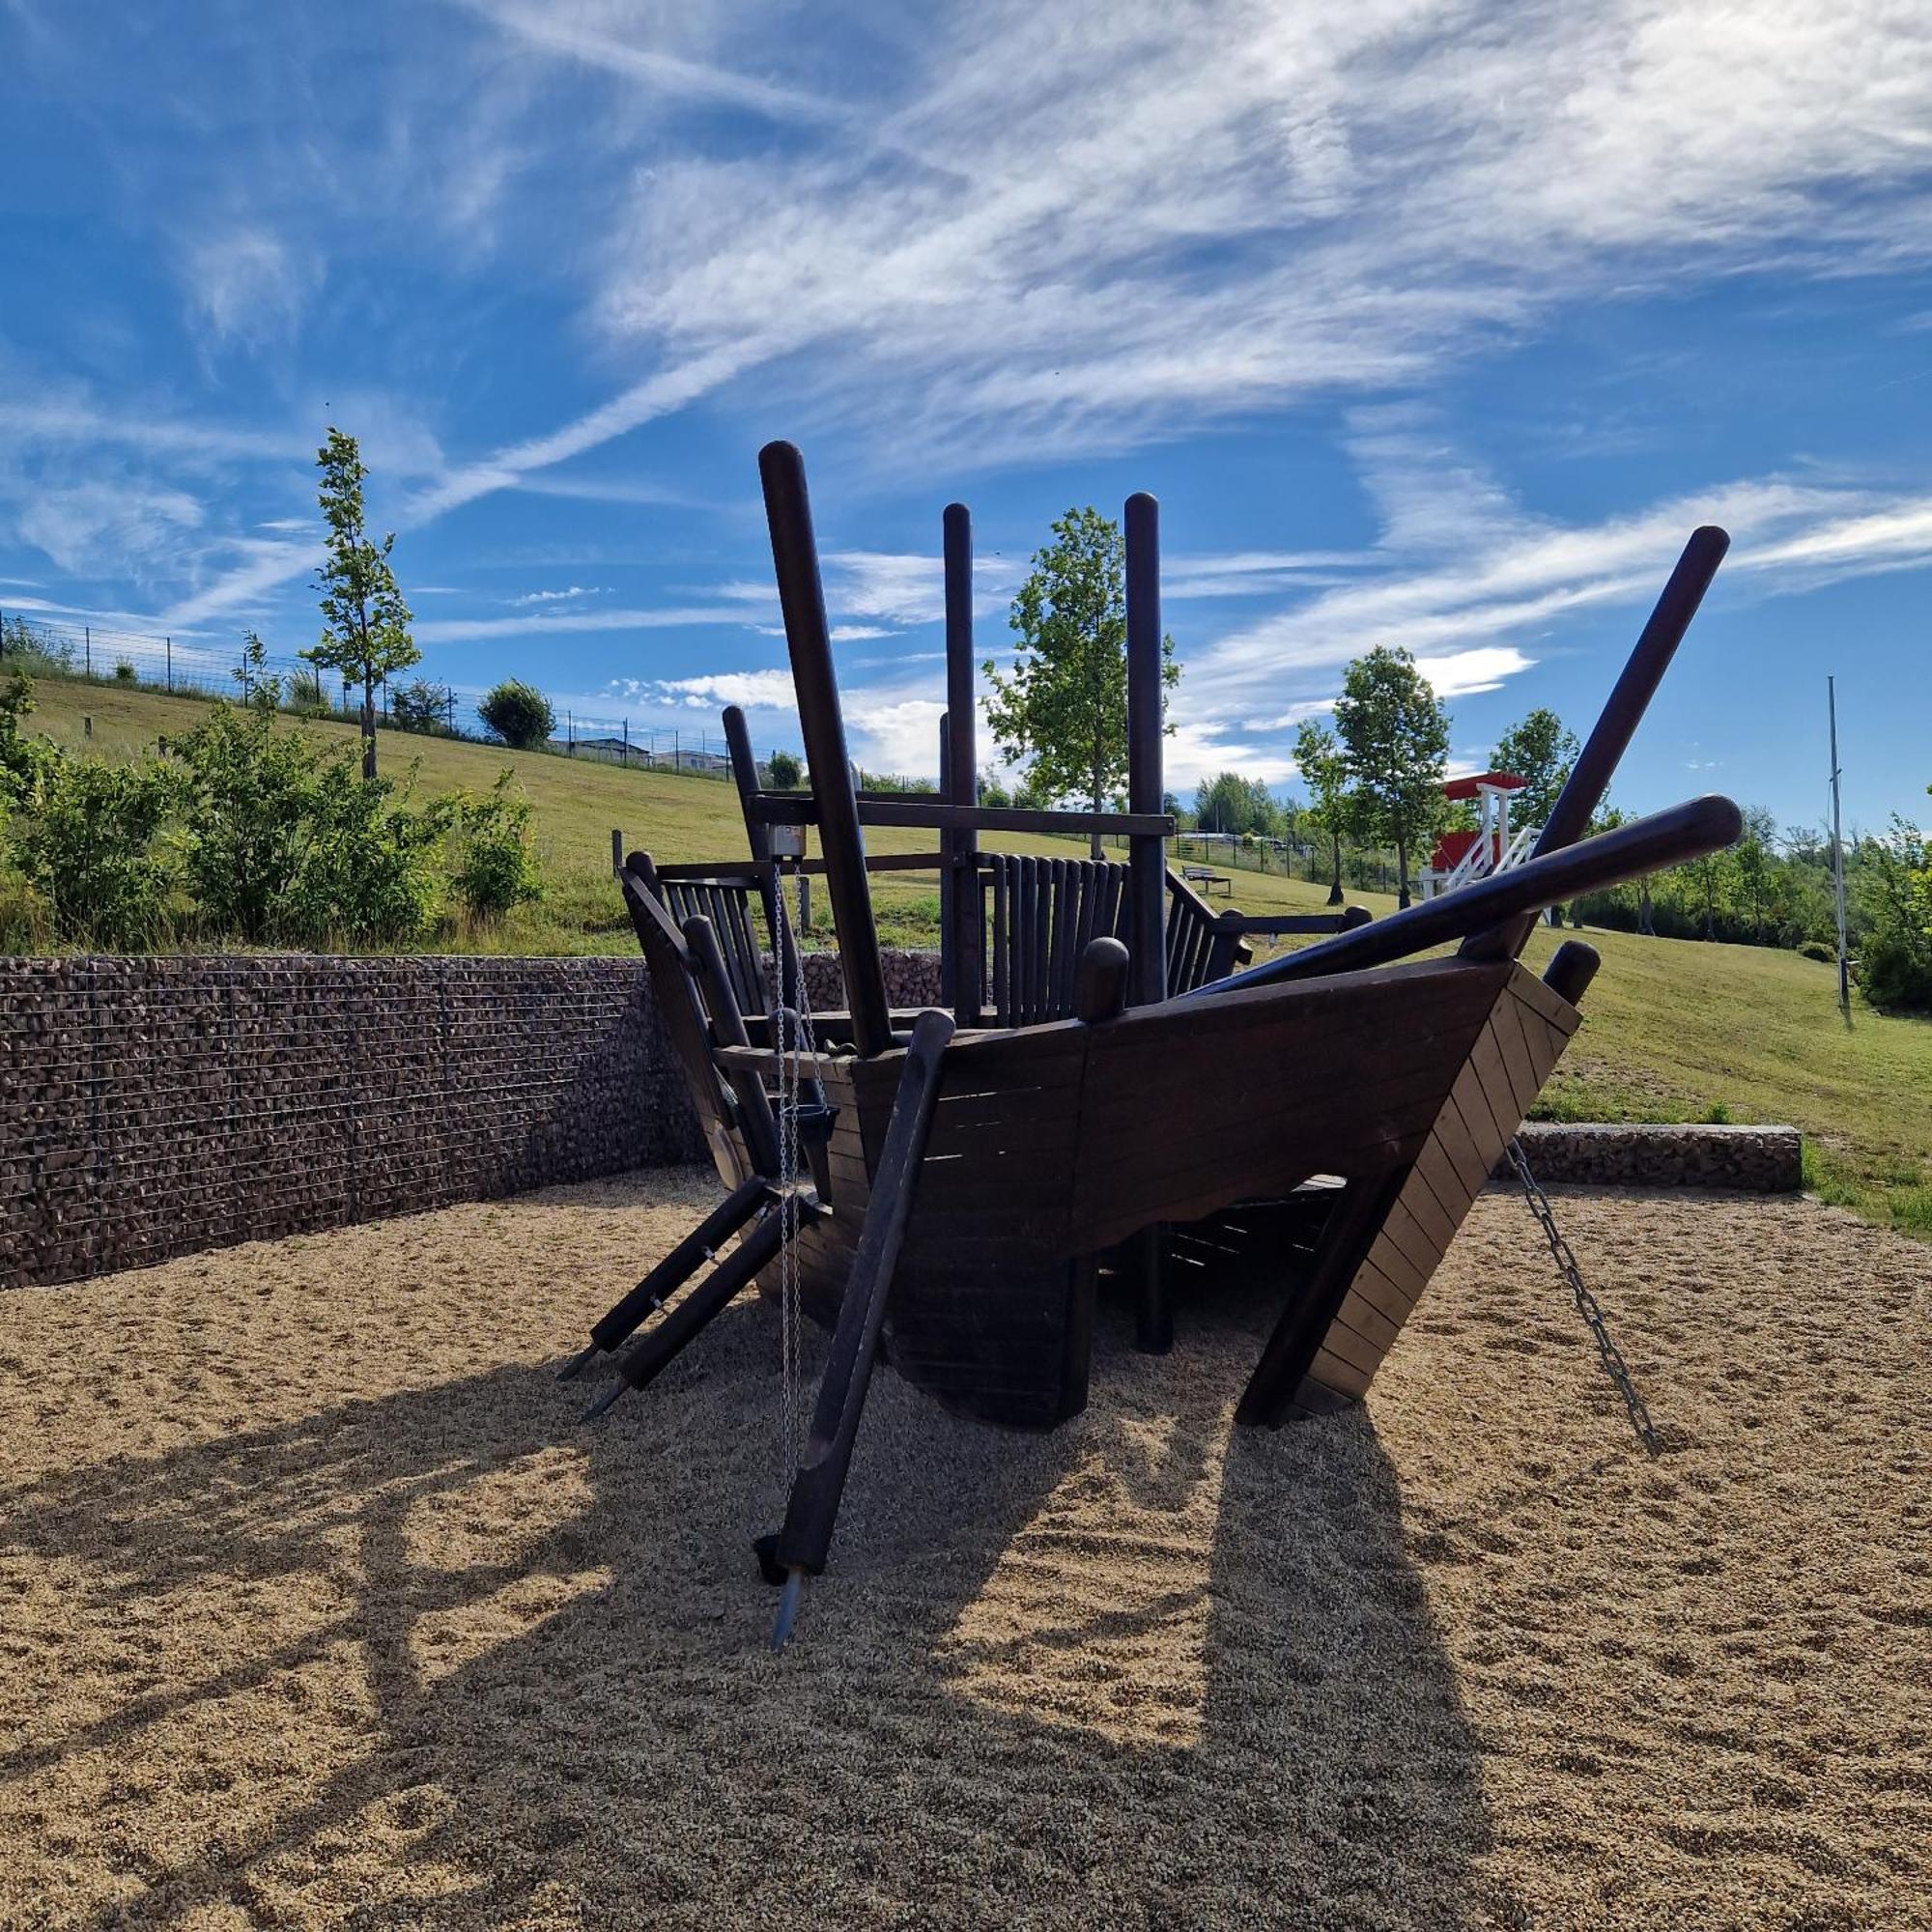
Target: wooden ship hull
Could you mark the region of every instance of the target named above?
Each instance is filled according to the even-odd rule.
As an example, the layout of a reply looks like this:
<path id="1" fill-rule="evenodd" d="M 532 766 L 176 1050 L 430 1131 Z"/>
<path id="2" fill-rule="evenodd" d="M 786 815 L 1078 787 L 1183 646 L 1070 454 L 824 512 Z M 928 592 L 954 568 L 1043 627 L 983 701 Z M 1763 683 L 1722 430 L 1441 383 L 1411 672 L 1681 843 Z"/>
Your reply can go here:
<path id="1" fill-rule="evenodd" d="M 801 460 L 784 444 L 759 458 L 811 786 L 807 794 L 761 791 L 741 716 L 725 715 L 753 858 L 732 879 L 632 857 L 621 876 L 656 993 L 728 1195 L 596 1328 L 570 1374 L 623 1348 L 616 1385 L 590 1412 L 645 1384 L 735 1295 L 795 1258 L 800 1310 L 833 1330 L 831 1353 L 782 1529 L 760 1552 L 769 1578 L 788 1584 L 781 1641 L 804 1577 L 823 1568 L 873 1362 L 880 1359 L 949 1407 L 1001 1425 L 1049 1429 L 1085 1407 L 1098 1269 L 1124 1255 L 1138 1278 L 1140 1346 L 1171 1343 L 1162 1231 L 1195 1253 L 1238 1253 L 1237 1229 L 1280 1227 L 1284 1210 L 1321 1204 L 1303 1262 L 1283 1271 L 1281 1314 L 1236 1406 L 1239 1422 L 1276 1426 L 1362 1397 L 1573 1033 L 1597 955 L 1569 941 L 1540 980 L 1517 959 L 1541 908 L 1728 845 L 1741 830 L 1736 806 L 1709 797 L 1586 838 L 1614 767 L 1725 550 L 1722 531 L 1693 534 L 1527 863 L 1384 919 L 1319 921 L 1330 938 L 1239 972 L 1248 946 L 1238 914 L 1212 914 L 1166 872 L 1157 544 L 1153 499 L 1130 498 L 1125 521 L 1129 809 L 1120 813 L 984 808 L 975 798 L 969 529 L 959 505 L 946 514 L 948 696 L 938 800 L 861 793 L 846 745 Z M 943 1009 L 899 1015 L 889 1009 L 869 893 L 867 861 L 865 824 L 936 829 L 941 890 Z M 816 830 L 849 1009 L 802 1027 L 804 969 L 780 905 L 787 872 L 802 864 L 805 827 Z M 980 852 L 980 834 L 1116 833 L 1129 847 L 1126 864 L 1016 860 Z M 768 987 L 748 914 L 761 900 L 780 982 Z"/>
<path id="2" fill-rule="evenodd" d="M 885 1359 L 905 1378 L 954 1409 L 1007 1425 L 1048 1428 L 1084 1408 L 1095 1286 L 1094 1259 L 1152 1225 L 1192 1223 L 1246 1201 L 1279 1199 L 1320 1175 L 1339 1178 L 1328 1218 L 1363 1220 L 1341 1276 L 1334 1259 L 1294 1284 L 1282 1320 L 1299 1343 L 1293 1374 L 1272 1374 L 1281 1408 L 1315 1409 L 1362 1395 L 1577 1022 L 1577 1009 L 1518 963 L 1447 960 L 1258 988 L 1214 1000 L 1130 1010 L 1099 1026 L 1073 1020 L 1015 1032 L 954 1035 L 943 1061 L 933 1120 L 884 1324 Z M 815 1068 L 836 1117 L 828 1151 L 831 1216 L 801 1231 L 799 1250 L 808 1312 L 829 1328 L 838 1318 L 903 1069 L 902 1050 L 868 1059 L 821 1054 Z"/>

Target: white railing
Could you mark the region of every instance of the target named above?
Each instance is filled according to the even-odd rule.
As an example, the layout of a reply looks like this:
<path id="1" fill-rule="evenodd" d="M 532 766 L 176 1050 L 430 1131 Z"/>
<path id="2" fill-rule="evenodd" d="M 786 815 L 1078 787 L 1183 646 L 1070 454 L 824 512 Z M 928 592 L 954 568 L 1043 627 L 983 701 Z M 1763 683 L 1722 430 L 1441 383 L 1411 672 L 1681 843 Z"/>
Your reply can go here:
<path id="1" fill-rule="evenodd" d="M 1427 867 L 1418 875 L 1423 898 L 1432 898 L 1520 865 L 1531 856 L 1542 828 L 1528 825 L 1518 829 L 1500 857 L 1492 862 L 1493 839 L 1486 837 L 1475 840 L 1453 868 L 1445 873 Z"/>

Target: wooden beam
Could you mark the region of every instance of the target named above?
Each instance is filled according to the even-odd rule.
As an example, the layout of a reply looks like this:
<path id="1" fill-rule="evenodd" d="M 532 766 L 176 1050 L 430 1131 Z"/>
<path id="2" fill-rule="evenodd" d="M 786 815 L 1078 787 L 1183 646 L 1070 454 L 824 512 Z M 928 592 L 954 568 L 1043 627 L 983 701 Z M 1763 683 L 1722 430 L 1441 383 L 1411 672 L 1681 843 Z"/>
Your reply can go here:
<path id="1" fill-rule="evenodd" d="M 1151 836 L 1157 840 L 1173 835 L 1176 820 L 1163 812 L 1124 812 L 951 805 L 930 796 L 894 794 L 887 797 L 868 795 L 857 799 L 855 810 L 861 825 L 890 828 L 936 830 L 951 833 L 973 831 L 1051 834 L 1100 833 L 1117 836 Z M 767 824 L 819 824 L 816 803 L 797 794 L 761 793 L 754 810 Z"/>
<path id="2" fill-rule="evenodd" d="M 977 701 L 973 640 L 973 555 L 970 513 L 963 503 L 948 505 L 943 516 L 947 682 L 946 753 L 943 785 L 947 803 L 958 811 L 977 809 Z M 947 920 L 942 934 L 951 996 L 958 1025 L 977 1024 L 981 1007 L 983 965 L 983 908 L 977 875 L 978 827 L 962 823 L 943 835 L 942 848 L 952 864 Z"/>
<path id="3" fill-rule="evenodd" d="M 1731 800 L 1711 794 L 1649 815 L 1343 934 L 1180 996 L 1187 999 L 1212 998 L 1267 984 L 1384 965 L 1503 923 L 1522 914 L 1724 848 L 1742 836 L 1742 814 Z"/>
<path id="4" fill-rule="evenodd" d="M 943 1012 L 928 1009 L 917 1021 L 906 1055 L 854 1261 L 846 1284 L 806 1449 L 788 1496 L 785 1518 L 775 1546 L 776 1568 L 787 1578 L 787 1603 L 773 1640 L 776 1648 L 787 1636 L 800 1577 L 822 1573 L 827 1559 L 878 1346 L 888 1299 L 935 1110 L 945 1049 L 953 1032 L 953 1022 Z"/>
<path id="5" fill-rule="evenodd" d="M 892 1031 L 875 922 L 866 876 L 863 834 L 833 662 L 829 630 L 802 457 L 792 444 L 773 441 L 760 451 L 759 462 L 779 588 L 826 870 L 826 879 L 858 1051 L 868 1058 L 891 1048 Z"/>

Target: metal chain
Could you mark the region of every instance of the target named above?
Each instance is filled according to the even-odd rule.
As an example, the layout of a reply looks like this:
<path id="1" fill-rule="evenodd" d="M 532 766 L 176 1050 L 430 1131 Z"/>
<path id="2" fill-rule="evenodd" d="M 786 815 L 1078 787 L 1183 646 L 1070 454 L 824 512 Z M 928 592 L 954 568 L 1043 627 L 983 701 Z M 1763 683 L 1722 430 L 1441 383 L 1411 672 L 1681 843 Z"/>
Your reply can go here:
<path id="1" fill-rule="evenodd" d="M 806 1058 L 817 1059 L 802 957 L 793 942 L 784 892 L 785 875 L 781 865 L 773 890 L 779 927 L 774 935 L 782 983 L 784 959 L 799 958 L 800 967 L 793 989 L 796 1000 L 795 1018 L 780 1042 L 780 1206 L 782 1237 L 780 1257 L 781 1353 L 780 1476 L 781 1490 L 787 1490 L 802 1458 L 804 1406 L 801 1397 L 803 1333 L 802 1293 L 795 1245 L 800 1216 L 798 1121 L 803 1094 L 803 1065 Z M 801 930 L 805 916 L 806 876 L 797 873 Z"/>
<path id="2" fill-rule="evenodd" d="M 1512 1136 L 1506 1151 L 1531 1209 L 1543 1231 L 1558 1268 L 1568 1283 L 1576 1306 L 1596 1341 L 1603 1367 L 1620 1395 L 1633 1427 L 1648 1453 L 1654 1457 L 1661 1453 L 1661 1441 L 1646 1406 L 1636 1390 L 1631 1373 L 1608 1331 L 1603 1310 L 1584 1282 L 1574 1254 L 1558 1227 L 1549 1201 L 1534 1176 L 1518 1139 Z"/>

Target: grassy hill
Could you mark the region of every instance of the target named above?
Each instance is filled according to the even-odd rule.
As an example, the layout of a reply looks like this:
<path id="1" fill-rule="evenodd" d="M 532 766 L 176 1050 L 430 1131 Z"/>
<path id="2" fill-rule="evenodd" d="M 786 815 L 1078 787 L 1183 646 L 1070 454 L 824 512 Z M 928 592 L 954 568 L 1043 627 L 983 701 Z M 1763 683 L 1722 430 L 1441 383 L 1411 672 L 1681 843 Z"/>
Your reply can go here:
<path id="1" fill-rule="evenodd" d="M 1813 1181 L 1828 1197 L 1932 1237 L 1932 1023 L 1858 1011 L 1848 1031 L 1834 1009 L 1833 969 L 1783 952 L 1591 932 L 1605 963 L 1586 1004 L 1585 1027 L 1545 1099 L 1545 1111 L 1568 1119 L 1690 1120 L 1722 1113 L 1737 1120 L 1793 1121 L 1810 1136 Z M 611 830 L 667 862 L 742 856 L 743 832 L 732 788 L 721 781 L 384 731 L 379 743 L 384 771 L 400 776 L 413 759 L 423 790 L 485 789 L 507 765 L 532 800 L 548 885 L 543 906 L 522 910 L 475 943 L 499 952 L 629 953 L 634 943 L 609 866 Z M 162 734 L 182 734 L 206 713 L 206 700 L 77 682 L 43 680 L 32 724 L 68 747 L 128 757 Z M 937 877 L 913 873 L 877 882 L 882 930 L 889 943 L 931 944 L 937 913 Z M 1317 909 L 1326 895 L 1320 885 L 1241 871 L 1235 901 L 1255 912 Z M 878 850 L 932 850 L 931 835 L 874 833 Z M 1014 838 L 1009 849 L 1079 855 L 1083 842 Z M 296 727 L 353 744 L 354 727 L 322 722 Z M 1546 961 L 1558 936 L 1539 931 L 1527 955 L 1534 965 Z M 1386 896 L 1354 895 L 1379 915 L 1394 905 Z"/>

